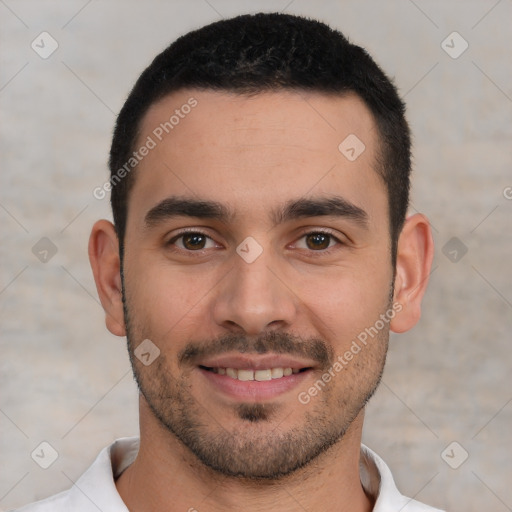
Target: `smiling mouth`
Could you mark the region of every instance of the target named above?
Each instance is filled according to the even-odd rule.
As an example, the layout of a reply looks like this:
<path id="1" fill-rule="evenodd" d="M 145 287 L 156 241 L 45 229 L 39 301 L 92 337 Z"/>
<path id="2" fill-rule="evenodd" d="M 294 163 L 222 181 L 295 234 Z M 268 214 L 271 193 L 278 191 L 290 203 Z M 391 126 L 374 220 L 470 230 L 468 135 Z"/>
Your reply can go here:
<path id="1" fill-rule="evenodd" d="M 295 374 L 301 373 L 310 370 L 311 367 L 302 368 L 278 367 L 258 370 L 217 367 L 209 367 L 201 365 L 199 367 L 204 370 L 231 378 L 232 379 L 242 381 L 267 381 L 279 379 Z"/>

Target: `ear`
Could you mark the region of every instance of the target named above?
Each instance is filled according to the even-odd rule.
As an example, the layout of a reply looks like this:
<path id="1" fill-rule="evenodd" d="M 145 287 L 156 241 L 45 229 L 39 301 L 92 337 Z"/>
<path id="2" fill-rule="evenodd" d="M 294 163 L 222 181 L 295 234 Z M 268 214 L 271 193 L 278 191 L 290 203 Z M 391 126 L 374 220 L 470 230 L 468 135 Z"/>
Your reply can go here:
<path id="1" fill-rule="evenodd" d="M 433 259 L 434 247 L 430 225 L 427 218 L 421 214 L 414 214 L 406 219 L 404 226 L 398 240 L 396 270 L 394 294 L 394 304 L 400 303 L 402 309 L 392 320 L 390 324 L 391 330 L 398 333 L 408 331 L 419 321 L 421 314 L 421 301 L 426 289 Z"/>
<path id="2" fill-rule="evenodd" d="M 118 336 L 126 336 L 122 298 L 122 286 L 120 270 L 119 243 L 113 224 L 106 220 L 99 220 L 93 225 L 89 241 L 88 253 L 99 297 L 106 314 L 106 326 L 111 333 Z"/>

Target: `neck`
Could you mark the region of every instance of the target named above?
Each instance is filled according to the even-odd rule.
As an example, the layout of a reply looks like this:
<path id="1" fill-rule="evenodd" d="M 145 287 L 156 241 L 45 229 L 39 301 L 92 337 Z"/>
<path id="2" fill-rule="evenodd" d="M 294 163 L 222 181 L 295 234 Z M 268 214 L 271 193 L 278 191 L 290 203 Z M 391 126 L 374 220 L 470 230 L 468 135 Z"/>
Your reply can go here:
<path id="1" fill-rule="evenodd" d="M 314 512 L 331 509 L 343 512 L 368 512 L 372 510 L 372 502 L 362 488 L 359 473 L 359 464 L 363 411 L 356 418 L 342 439 L 305 467 L 279 480 L 251 480 L 235 478 L 222 475 L 205 466 L 196 456 L 154 418 L 145 402 L 141 399 L 141 438 L 139 454 L 133 464 L 125 470 L 116 483 L 117 490 L 130 511 L 145 512 L 156 512 L 193 511 L 224 512 L 239 511 L 243 505 L 244 512 L 257 512 L 273 510 L 284 512 L 302 509 Z"/>

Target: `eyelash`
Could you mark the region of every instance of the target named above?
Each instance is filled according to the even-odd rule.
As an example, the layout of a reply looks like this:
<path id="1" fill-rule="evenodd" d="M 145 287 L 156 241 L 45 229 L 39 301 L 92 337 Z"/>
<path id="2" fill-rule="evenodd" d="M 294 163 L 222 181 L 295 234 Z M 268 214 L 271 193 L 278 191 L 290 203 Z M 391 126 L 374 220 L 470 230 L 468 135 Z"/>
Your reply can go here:
<path id="1" fill-rule="evenodd" d="M 187 229 L 189 230 L 184 230 L 171 238 L 165 245 L 167 247 L 176 252 L 184 252 L 188 255 L 197 256 L 203 256 L 205 251 L 209 249 L 201 249 L 196 251 L 178 248 L 176 248 L 175 244 L 179 239 L 188 234 L 196 234 L 201 235 L 211 240 L 214 240 L 208 234 L 196 229 Z M 326 235 L 336 242 L 334 246 L 321 250 L 311 250 L 305 249 L 313 255 L 316 256 L 328 255 L 339 246 L 347 245 L 339 239 L 332 231 L 325 229 L 317 229 L 302 233 L 297 240 L 299 240 L 309 235 L 320 234 Z"/>

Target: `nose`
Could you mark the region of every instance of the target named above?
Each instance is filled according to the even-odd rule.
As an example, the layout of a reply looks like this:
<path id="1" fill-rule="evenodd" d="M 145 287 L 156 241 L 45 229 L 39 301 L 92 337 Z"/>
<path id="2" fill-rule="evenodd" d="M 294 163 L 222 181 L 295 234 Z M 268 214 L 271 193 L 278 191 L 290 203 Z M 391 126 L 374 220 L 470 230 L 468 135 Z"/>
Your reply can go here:
<path id="1" fill-rule="evenodd" d="M 275 261 L 264 251 L 255 261 L 248 263 L 238 256 L 234 254 L 234 267 L 222 281 L 217 289 L 217 294 L 213 302 L 213 316 L 216 323 L 232 332 L 243 332 L 247 335 L 258 335 L 269 330 L 285 329 L 291 326 L 295 320 L 297 307 L 297 298 L 290 288 L 284 275 Z"/>

